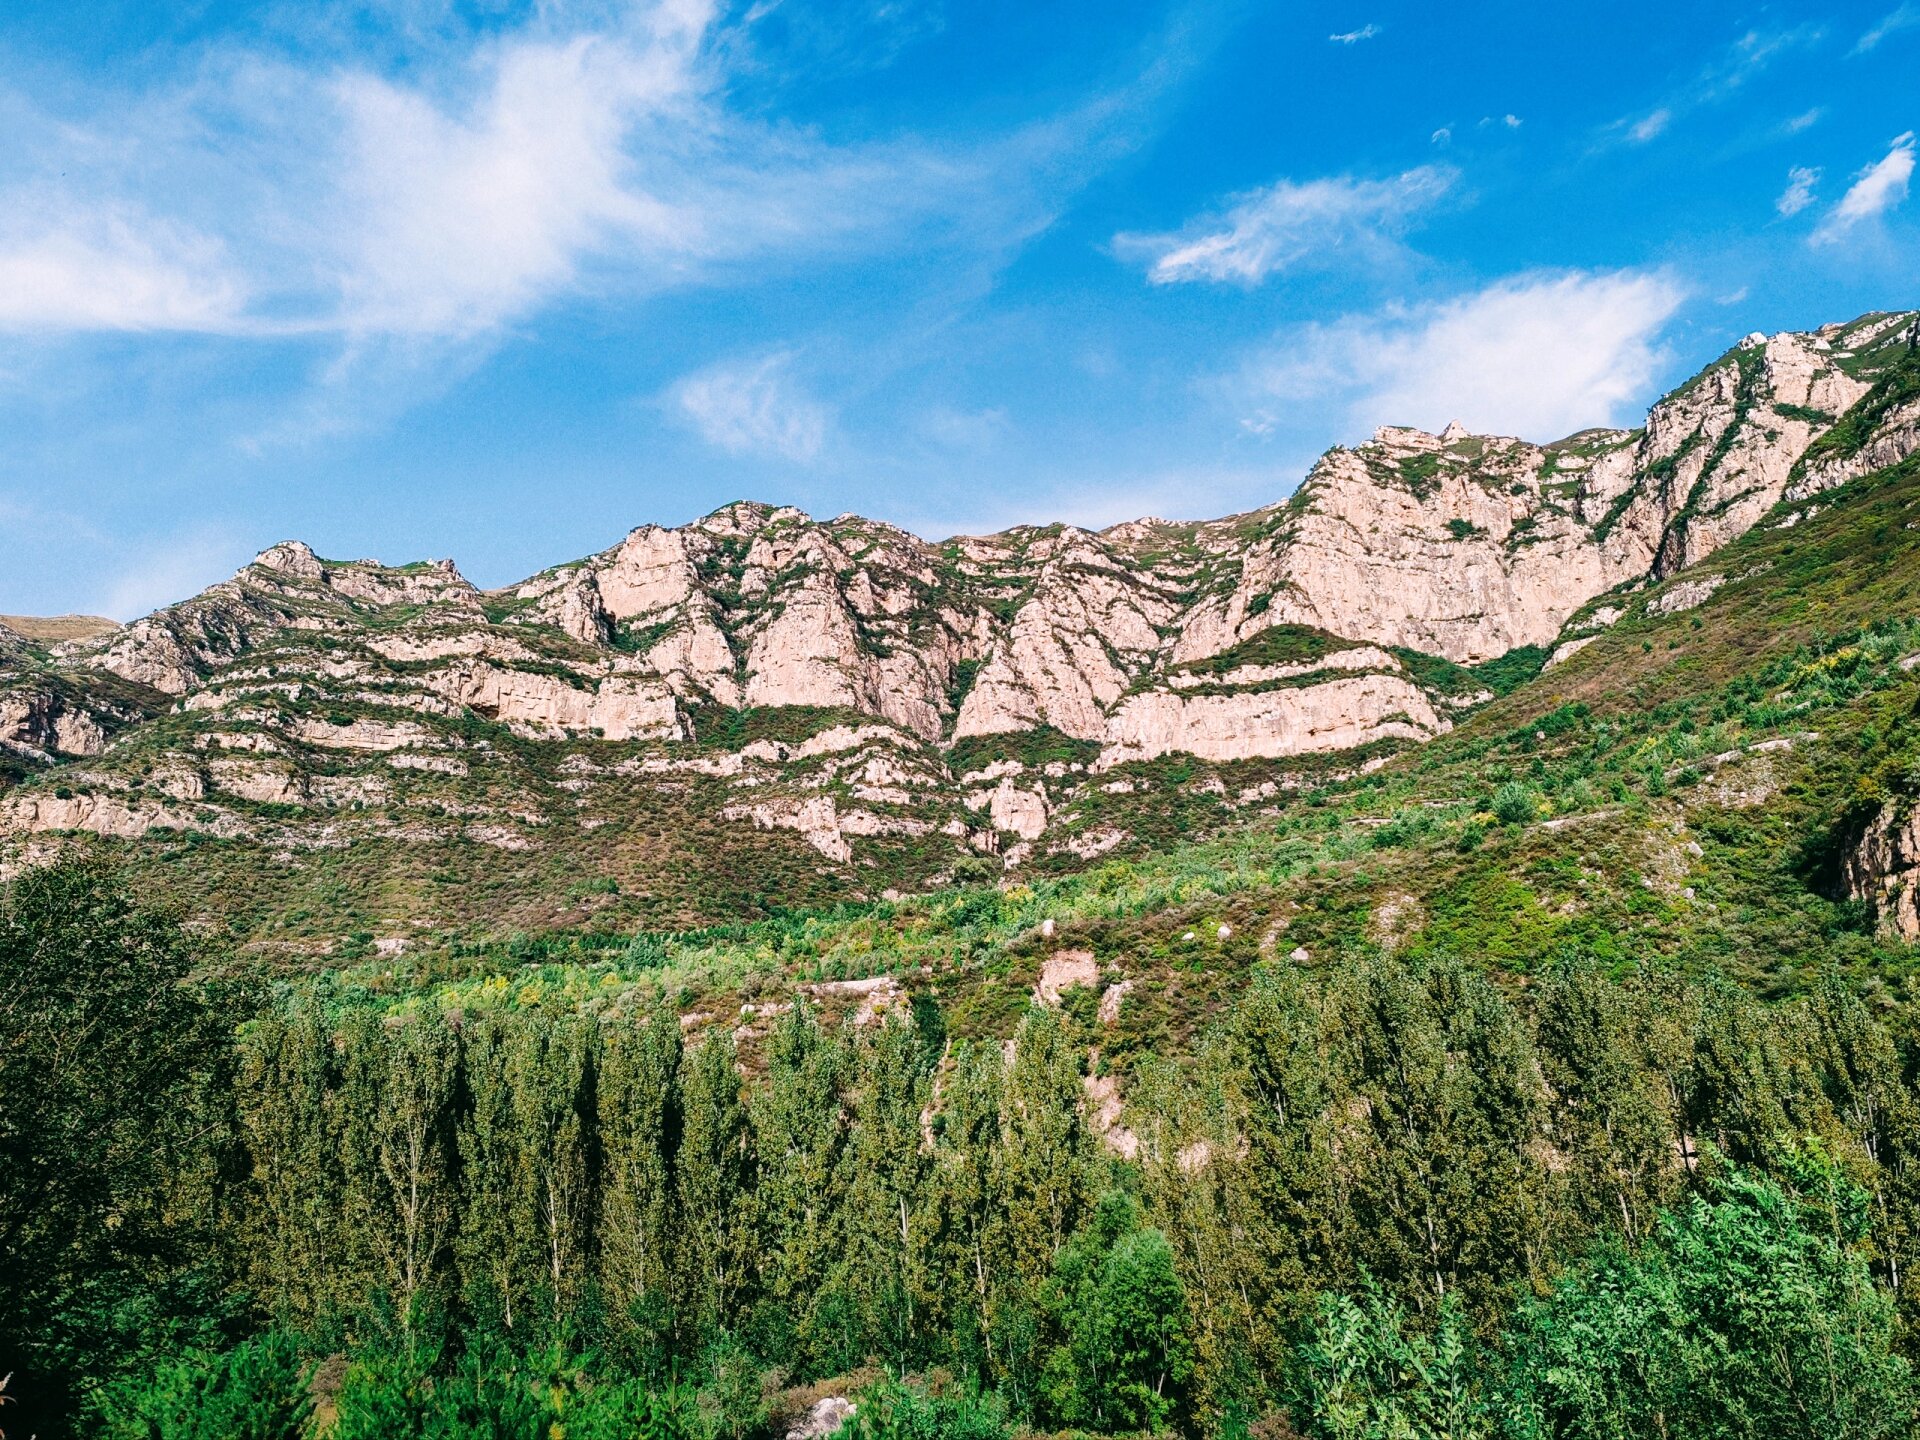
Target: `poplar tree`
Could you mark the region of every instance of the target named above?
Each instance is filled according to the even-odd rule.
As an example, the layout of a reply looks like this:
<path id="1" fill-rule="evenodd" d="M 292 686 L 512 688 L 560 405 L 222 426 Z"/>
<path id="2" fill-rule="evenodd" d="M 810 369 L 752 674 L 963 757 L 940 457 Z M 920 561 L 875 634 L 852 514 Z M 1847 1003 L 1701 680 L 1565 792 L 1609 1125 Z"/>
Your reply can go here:
<path id="1" fill-rule="evenodd" d="M 1006 1074 L 1000 1047 L 989 1042 L 960 1042 L 954 1046 L 951 1067 L 936 1097 L 929 1259 L 922 1306 L 935 1313 L 949 1335 L 953 1356 L 963 1369 L 985 1371 L 993 1350 L 999 1256 L 995 1248 L 997 1183 L 1004 1143 L 1002 1113 Z"/>
<path id="2" fill-rule="evenodd" d="M 1367 961 L 1338 983 L 1342 1053 L 1359 1102 L 1340 1142 L 1355 1146 L 1354 1206 L 1356 1258 L 1373 1274 L 1400 1287 L 1411 1303 L 1430 1316 L 1458 1288 L 1469 1309 L 1484 1314 L 1512 1279 L 1531 1273 L 1545 1261 L 1545 1185 L 1534 1147 L 1542 1128 L 1544 1097 L 1537 1064 L 1523 1024 L 1482 975 L 1452 962 L 1435 962 L 1417 976 L 1395 960 Z"/>
<path id="3" fill-rule="evenodd" d="M 765 1045 L 767 1073 L 751 1105 L 757 1165 L 756 1221 L 766 1249 L 763 1282 L 767 1328 L 784 1332 L 796 1360 L 838 1368 L 825 1353 L 829 1351 L 847 1365 L 861 1357 L 847 1352 L 850 1337 L 841 1221 L 847 1177 L 842 1162 L 848 1135 L 845 1109 L 851 1059 L 843 1042 L 823 1034 L 805 1001 L 798 1001 L 776 1021 Z"/>
<path id="4" fill-rule="evenodd" d="M 343 1155 L 349 1179 L 349 1216 L 384 1288 L 409 1326 L 422 1293 L 438 1278 L 454 1222 L 452 1130 L 457 1047 L 445 1020 L 435 1013 L 382 1023 L 373 1016 L 360 1017 L 343 1030 L 346 1072 L 338 1100 Z"/>
<path id="5" fill-rule="evenodd" d="M 532 1227 L 521 1203 L 518 1115 L 510 1059 L 518 1026 L 502 1014 L 486 1013 L 475 1017 L 461 1032 L 461 1064 L 468 1098 L 457 1135 L 461 1172 L 461 1220 L 455 1245 L 463 1284 L 471 1303 L 498 1307 L 501 1320 L 510 1331 L 524 1319 L 539 1269 Z"/>
<path id="6" fill-rule="evenodd" d="M 541 1281 L 556 1327 L 574 1310 L 590 1275 L 594 1226 L 594 1181 L 593 1130 L 598 1029 L 592 1018 L 579 1016 L 534 1016 L 514 1029 L 505 1067 L 516 1146 L 514 1154 L 515 1220 L 536 1239 Z"/>
<path id="7" fill-rule="evenodd" d="M 863 1045 L 851 1141 L 846 1152 L 850 1175 L 846 1258 L 866 1336 L 893 1365 L 904 1368 L 922 1353 L 923 1309 L 920 1298 L 929 1289 L 928 1256 L 933 1238 L 929 1203 L 933 1172 L 933 1149 L 924 1131 L 931 1097 L 931 1058 L 918 1024 L 890 1018 Z"/>
<path id="8" fill-rule="evenodd" d="M 1645 1011 L 1654 1000 L 1639 983 L 1622 984 L 1591 968 L 1566 968 L 1546 979 L 1537 1006 L 1538 1049 L 1551 1097 L 1549 1125 L 1555 1163 L 1565 1168 L 1558 1188 L 1567 1239 L 1615 1229 L 1632 1245 L 1646 1236 L 1656 1211 L 1675 1197 L 1679 1175 L 1674 1159 L 1678 1139 L 1667 1089 L 1647 1048 Z"/>
<path id="9" fill-rule="evenodd" d="M 754 1140 L 731 1034 L 719 1033 L 709 1036 L 683 1058 L 681 1087 L 686 1114 L 676 1174 L 677 1219 L 682 1231 L 682 1320 L 710 1333 L 734 1325 L 745 1307 L 756 1251 L 753 1216 L 756 1163 Z"/>
<path id="10" fill-rule="evenodd" d="M 308 1323 L 364 1298 L 353 1293 L 342 1203 L 345 1179 L 333 1095 L 339 1084 L 339 1062 L 333 1030 L 317 1001 L 309 999 L 288 1016 L 270 1009 L 248 1027 L 238 1076 L 247 1098 L 239 1107 L 241 1130 L 251 1162 L 251 1204 L 241 1232 L 253 1287 L 267 1310 L 293 1323 Z"/>
<path id="11" fill-rule="evenodd" d="M 631 1318 L 672 1306 L 674 1174 L 683 1120 L 679 1085 L 682 1044 L 677 1018 L 663 1006 L 645 1025 L 618 1025 L 607 1028 L 602 1043 L 600 1079 L 596 1092 L 603 1184 L 598 1254 L 601 1287 L 615 1312 Z"/>
<path id="12" fill-rule="evenodd" d="M 1894 1293 L 1910 1299 L 1920 1288 L 1920 1107 L 1903 1071 L 1899 1051 L 1889 1030 L 1836 975 L 1828 973 L 1801 1006 L 1808 1056 L 1817 1083 L 1866 1162 L 1854 1168 L 1870 1199 L 1874 1266 Z"/>

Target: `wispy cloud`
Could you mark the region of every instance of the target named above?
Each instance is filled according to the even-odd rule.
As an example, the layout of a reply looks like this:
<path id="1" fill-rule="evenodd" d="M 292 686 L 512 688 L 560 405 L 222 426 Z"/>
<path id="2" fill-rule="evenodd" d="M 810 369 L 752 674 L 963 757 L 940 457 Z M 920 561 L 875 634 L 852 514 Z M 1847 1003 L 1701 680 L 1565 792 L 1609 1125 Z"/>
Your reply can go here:
<path id="1" fill-rule="evenodd" d="M 1381 32 L 1381 27 L 1373 23 L 1367 23 L 1357 29 L 1348 32 L 1331 34 L 1328 38 L 1331 42 L 1350 46 L 1377 37 Z"/>
<path id="2" fill-rule="evenodd" d="M 141 329 L 334 336 L 351 345 L 465 343 L 501 332 L 557 300 L 582 293 L 641 295 L 786 263 L 845 257 L 994 228 L 1025 235 L 1045 224 L 1046 193 L 1030 176 L 1102 121 L 1051 121 L 966 146 L 905 138 L 836 144 L 737 104 L 729 89 L 736 56 L 711 0 L 657 0 L 585 9 L 593 24 L 567 23 L 567 7 L 539 5 L 536 19 L 421 55 L 400 72 L 355 63 L 317 67 L 267 51 L 221 52 L 149 94 L 110 92 L 67 102 L 67 114 L 25 109 L 14 160 L 0 174 L 0 283 L 0 328 L 41 330 Z M 40 197 L 58 187 L 58 212 Z"/>
<path id="3" fill-rule="evenodd" d="M 819 455 L 831 424 L 830 411 L 803 390 L 792 374 L 792 353 L 781 352 L 755 359 L 726 361 L 683 378 L 670 389 L 669 398 L 709 443 L 731 454 L 766 456 L 805 464 Z"/>
<path id="4" fill-rule="evenodd" d="M 1904 29 L 1920 26 L 1920 5 L 1907 0 L 1861 35 L 1852 52 L 1857 55 L 1871 51 L 1891 35 Z"/>
<path id="5" fill-rule="evenodd" d="M 1799 134 L 1809 129 L 1821 119 L 1824 113 L 1823 108 L 1816 106 L 1788 119 L 1780 127 L 1783 133 L 1789 135 Z"/>
<path id="6" fill-rule="evenodd" d="M 247 331 L 245 283 L 231 271 L 217 243 L 182 227 L 149 217 L 110 212 L 59 218 L 29 216 L 34 207 L 20 204 L 0 237 L 0 331 L 27 332 L 64 330 L 242 332 Z"/>
<path id="7" fill-rule="evenodd" d="M 1645 143 L 1657 137 L 1667 129 L 1673 117 L 1670 109 L 1661 107 L 1627 128 L 1628 139 L 1636 143 Z"/>
<path id="8" fill-rule="evenodd" d="M 1233 383 L 1248 407 L 1248 428 L 1257 431 L 1275 415 L 1274 406 L 1335 405 L 1356 432 L 1384 423 L 1413 424 L 1436 430 L 1454 418 L 1476 430 L 1548 440 L 1585 427 L 1624 421 L 1646 398 L 1666 355 L 1659 339 L 1686 292 L 1665 273 L 1572 271 L 1523 274 L 1446 302 L 1286 330 L 1251 360 Z"/>
<path id="9" fill-rule="evenodd" d="M 1805 25 L 1783 30 L 1747 29 L 1705 64 L 1682 85 L 1651 110 L 1639 116 L 1618 119 L 1602 131 L 1601 143 L 1645 144 L 1666 132 L 1676 121 L 1699 108 L 1729 99 L 1783 55 L 1818 42 L 1823 33 L 1819 26 Z M 1819 115 L 1813 110 L 1795 128 L 1803 128 Z"/>
<path id="10" fill-rule="evenodd" d="M 1906 199 L 1915 163 L 1915 134 L 1907 131 L 1894 139 L 1886 156 L 1860 172 L 1842 198 L 1823 219 L 1811 238 L 1816 245 L 1837 243 L 1860 225 L 1887 213 Z"/>
<path id="11" fill-rule="evenodd" d="M 1776 213 L 1784 217 L 1791 217 L 1808 207 L 1815 199 L 1815 190 L 1822 173 L 1818 167 L 1794 167 L 1789 172 L 1788 185 L 1775 202 Z"/>
<path id="12" fill-rule="evenodd" d="M 1148 280 L 1155 284 L 1207 281 L 1253 285 L 1280 271 L 1332 262 L 1341 256 L 1374 262 L 1398 249 L 1400 235 L 1446 194 L 1457 178 L 1453 169 L 1424 165 L 1384 181 L 1342 177 L 1301 182 L 1285 181 L 1236 197 L 1224 213 L 1195 220 L 1176 232 L 1161 234 L 1122 233 L 1114 238 L 1114 251 L 1120 258 L 1147 262 Z"/>

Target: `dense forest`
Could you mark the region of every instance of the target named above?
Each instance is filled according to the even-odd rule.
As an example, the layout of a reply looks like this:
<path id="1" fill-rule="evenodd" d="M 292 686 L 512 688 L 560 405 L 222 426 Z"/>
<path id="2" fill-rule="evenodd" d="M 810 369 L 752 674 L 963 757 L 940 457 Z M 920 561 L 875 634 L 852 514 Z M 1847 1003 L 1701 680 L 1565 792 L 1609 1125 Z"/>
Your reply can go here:
<path id="1" fill-rule="evenodd" d="M 1460 961 L 1354 952 L 1337 965 L 1265 964 L 1189 1052 L 1140 1064 L 1124 1144 L 1095 1122 L 1087 1055 L 1099 1038 L 1089 989 L 1029 1010 L 1008 1042 L 954 1038 L 930 997 L 874 1023 L 830 1025 L 795 1003 L 746 1055 L 722 1026 L 687 1044 L 674 1011 L 598 1016 L 516 995 L 490 1007 L 389 1006 L 324 977 L 265 986 L 216 976 L 187 931 L 131 902 L 108 872 L 65 865 L 16 880 L 0 923 L 7 1048 L 0 1058 L 0 1257 L 9 1435 L 293 1436 L 320 1422 L 335 1436 L 751 1436 L 785 1432 L 822 1380 L 851 1378 L 862 1400 L 847 1434 L 997 1436 L 1021 1431 L 1229 1436 L 1870 1436 L 1908 1433 L 1917 1404 L 1910 1359 L 1920 1228 L 1920 1043 L 1902 1008 L 1870 1007 L 1836 979 L 1770 1004 L 1723 980 L 1569 961 L 1515 984 Z"/>

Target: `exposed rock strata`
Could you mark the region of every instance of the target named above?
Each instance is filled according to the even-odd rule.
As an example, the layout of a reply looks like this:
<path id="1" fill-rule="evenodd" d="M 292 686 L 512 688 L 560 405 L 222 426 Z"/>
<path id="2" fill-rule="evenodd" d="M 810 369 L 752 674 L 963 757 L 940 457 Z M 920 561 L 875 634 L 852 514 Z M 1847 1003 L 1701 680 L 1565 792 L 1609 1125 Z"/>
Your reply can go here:
<path id="1" fill-rule="evenodd" d="M 1843 880 L 1851 897 L 1872 905 L 1877 923 L 1886 934 L 1909 943 L 1920 941 L 1920 807 L 1907 804 L 1884 806 L 1843 859 Z"/>
<path id="2" fill-rule="evenodd" d="M 1781 501 L 1826 489 L 1920 448 L 1920 372 L 1912 316 L 1879 315 L 1805 334 L 1752 337 L 1655 405 L 1641 430 L 1588 430 L 1554 443 L 1386 427 L 1365 444 L 1328 451 L 1289 500 L 1248 514 L 1192 524 L 1145 519 L 1100 531 L 1031 526 L 933 544 L 882 523 L 741 502 L 679 529 L 642 526 L 605 551 L 485 593 L 444 560 L 398 567 L 325 560 L 298 542 L 273 546 L 227 582 L 127 626 L 56 643 L 0 626 L 0 756 L 35 775 L 0 804 L 0 835 L 79 830 L 120 837 L 185 829 L 264 837 L 288 852 L 376 836 L 423 844 L 460 837 L 508 851 L 622 824 L 644 796 L 666 796 L 851 868 L 882 845 L 916 853 L 931 879 L 980 856 L 1095 858 L 1126 844 L 1130 822 L 1082 803 L 1152 805 L 1154 764 L 1174 754 L 1226 769 L 1204 778 L 1224 812 L 1266 805 L 1301 781 L 1286 766 L 1358 750 L 1353 767 L 1439 734 L 1491 693 L 1477 683 L 1442 689 L 1425 654 L 1469 666 L 1529 646 L 1558 664 L 1637 603 L 1634 592 L 1710 555 Z M 1698 571 L 1653 593 L 1649 606 L 1671 611 L 1704 599 L 1721 577 Z"/>

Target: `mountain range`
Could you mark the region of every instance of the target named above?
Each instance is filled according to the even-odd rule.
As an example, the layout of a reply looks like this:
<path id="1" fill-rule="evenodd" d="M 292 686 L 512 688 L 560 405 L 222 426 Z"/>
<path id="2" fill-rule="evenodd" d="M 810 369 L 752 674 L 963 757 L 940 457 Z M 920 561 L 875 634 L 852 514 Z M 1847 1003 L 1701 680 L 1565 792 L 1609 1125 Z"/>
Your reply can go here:
<path id="1" fill-rule="evenodd" d="M 475 587 L 449 562 L 327 561 L 298 541 L 273 545 L 227 582 L 125 626 L 0 619 L 0 875 L 80 845 L 110 853 L 262 946 L 317 955 L 350 933 L 398 949 L 418 930 L 595 924 L 673 928 L 999 877 L 1053 874 L 1217 831 L 1331 782 L 1386 766 L 1520 686 L 1563 687 L 1598 662 L 1584 651 L 1625 619 L 1679 616 L 1742 577 L 1716 558 L 1751 530 L 1804 524 L 1843 486 L 1920 451 L 1920 318 L 1886 311 L 1804 332 L 1749 336 L 1656 404 L 1638 429 L 1589 429 L 1553 442 L 1385 426 L 1366 444 L 1329 450 L 1286 500 L 1210 522 L 1139 520 L 1096 532 L 1059 524 L 931 543 L 878 521 L 741 502 L 679 529 L 644 525 L 610 548 L 494 591 Z"/>

